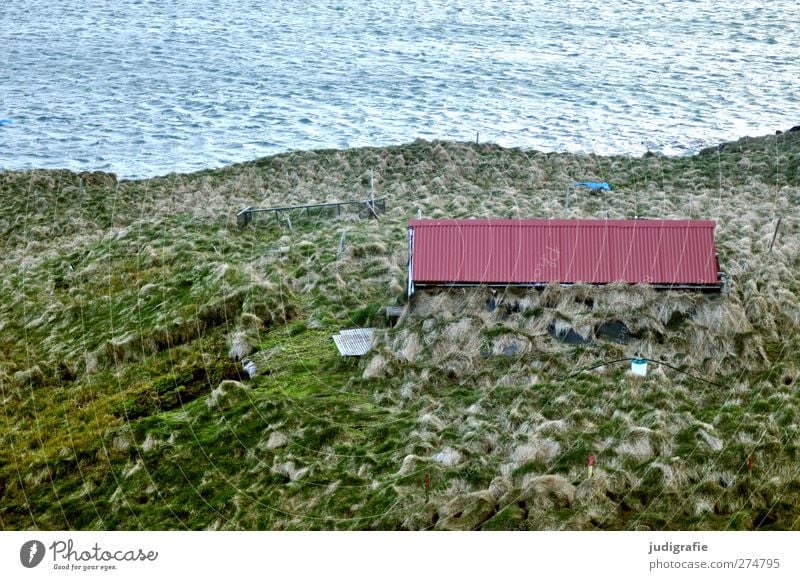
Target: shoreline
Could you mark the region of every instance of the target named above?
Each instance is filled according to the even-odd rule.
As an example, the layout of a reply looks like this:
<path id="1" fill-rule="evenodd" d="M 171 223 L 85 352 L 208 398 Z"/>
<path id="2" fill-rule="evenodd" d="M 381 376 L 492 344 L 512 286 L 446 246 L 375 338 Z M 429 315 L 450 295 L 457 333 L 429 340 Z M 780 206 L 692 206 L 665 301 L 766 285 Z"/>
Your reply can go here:
<path id="1" fill-rule="evenodd" d="M 602 154 L 589 151 L 547 150 L 530 147 L 501 145 L 492 141 L 463 141 L 444 139 L 426 139 L 418 138 L 408 142 L 379 145 L 367 145 L 355 147 L 339 148 L 324 147 L 309 149 L 291 149 L 245 160 L 213 165 L 182 171 L 171 171 L 148 176 L 124 176 L 117 171 L 87 167 L 82 168 L 56 167 L 0 168 L 0 174 L 11 172 L 65 171 L 77 175 L 86 173 L 114 175 L 119 181 L 130 183 L 161 179 L 176 175 L 187 176 L 210 172 L 223 171 L 231 168 L 253 164 L 266 159 L 289 156 L 295 154 L 314 154 L 336 152 L 374 151 L 400 149 L 423 143 L 434 145 L 438 143 L 469 146 L 473 145 L 486 146 L 512 151 L 520 151 L 526 154 L 560 155 L 579 157 L 591 157 L 607 159 L 639 159 L 649 156 L 668 158 L 692 158 L 728 145 L 787 134 L 800 131 L 800 124 L 787 129 L 776 129 L 774 133 L 759 135 L 743 135 L 734 139 L 691 149 L 682 154 L 664 153 L 647 149 L 639 155 L 632 153 L 622 153 Z"/>

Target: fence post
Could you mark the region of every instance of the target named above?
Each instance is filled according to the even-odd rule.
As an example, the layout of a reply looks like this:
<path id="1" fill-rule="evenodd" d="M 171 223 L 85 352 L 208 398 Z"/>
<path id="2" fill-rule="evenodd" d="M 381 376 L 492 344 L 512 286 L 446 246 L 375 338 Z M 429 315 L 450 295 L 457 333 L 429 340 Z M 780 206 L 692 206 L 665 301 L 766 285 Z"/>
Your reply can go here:
<path id="1" fill-rule="evenodd" d="M 779 217 L 775 227 L 774 233 L 771 242 L 769 246 L 768 254 L 771 253 L 774 244 L 777 236 L 780 225 L 781 225 L 782 217 Z"/>
<path id="2" fill-rule="evenodd" d="M 240 228 L 244 227 L 250 223 L 252 219 L 251 207 L 247 207 L 240 211 L 237 215 L 237 226 Z"/>

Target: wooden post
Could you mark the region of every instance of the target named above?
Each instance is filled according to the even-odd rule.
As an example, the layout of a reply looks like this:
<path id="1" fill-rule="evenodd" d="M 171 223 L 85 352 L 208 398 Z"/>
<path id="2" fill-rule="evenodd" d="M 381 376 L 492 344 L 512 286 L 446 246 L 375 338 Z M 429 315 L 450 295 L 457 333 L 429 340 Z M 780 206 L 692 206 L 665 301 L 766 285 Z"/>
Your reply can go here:
<path id="1" fill-rule="evenodd" d="M 479 144 L 479 132 L 476 132 L 476 145 Z"/>
<path id="2" fill-rule="evenodd" d="M 375 207 L 375 202 L 374 179 L 374 173 L 372 169 L 370 169 L 370 186 L 371 190 L 370 197 L 370 206 L 373 214 L 377 219 L 377 213 Z"/>
<path id="3" fill-rule="evenodd" d="M 782 219 L 783 218 L 779 217 L 775 227 L 774 233 L 769 247 L 768 253 L 771 253 L 774 244 L 778 233 L 778 230 L 781 224 Z"/>

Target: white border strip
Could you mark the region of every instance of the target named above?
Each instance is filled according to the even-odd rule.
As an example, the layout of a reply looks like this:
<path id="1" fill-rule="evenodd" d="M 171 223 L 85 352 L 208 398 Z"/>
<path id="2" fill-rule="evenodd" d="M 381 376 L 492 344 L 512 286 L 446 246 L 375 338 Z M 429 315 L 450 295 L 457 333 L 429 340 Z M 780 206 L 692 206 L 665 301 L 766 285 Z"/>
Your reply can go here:
<path id="1" fill-rule="evenodd" d="M 800 532 L 487 532 L 480 533 L 374 532 L 47 532 L 28 531 L 0 533 L 0 567 L 4 578 L 49 578 L 53 577 L 134 579 L 151 578 L 345 578 L 349 580 L 388 578 L 577 578 L 587 577 L 624 579 L 661 578 L 797 578 L 800 574 L 800 556 L 796 553 Z M 28 569 L 20 563 L 24 548 L 32 541 L 42 542 L 46 551 L 39 565 Z M 97 561 L 93 555 L 137 553 L 158 553 L 153 561 Z M 62 548 L 71 540 L 74 556 L 65 559 L 66 549 L 54 553 L 53 547 Z"/>

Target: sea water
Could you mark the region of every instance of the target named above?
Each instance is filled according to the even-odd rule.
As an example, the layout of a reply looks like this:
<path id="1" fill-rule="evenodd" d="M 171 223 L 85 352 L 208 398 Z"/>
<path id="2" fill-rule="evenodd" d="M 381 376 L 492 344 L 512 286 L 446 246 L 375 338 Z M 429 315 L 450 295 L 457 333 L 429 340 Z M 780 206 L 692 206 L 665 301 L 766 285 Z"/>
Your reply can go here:
<path id="1" fill-rule="evenodd" d="M 533 0 L 341 0 L 301 2 L 294 0 L 125 0 L 105 1 L 5 0 L 0 7 L 0 118 L 13 121 L 0 127 L 0 169 L 44 168 L 97 169 L 132 178 L 203 169 L 296 149 L 397 145 L 417 139 L 475 140 L 552 151 L 641 154 L 648 150 L 669 154 L 688 154 L 704 146 L 743 136 L 769 133 L 800 123 L 800 4 L 795 0 L 721 2 L 717 0 L 606 0 L 602 2 Z"/>

